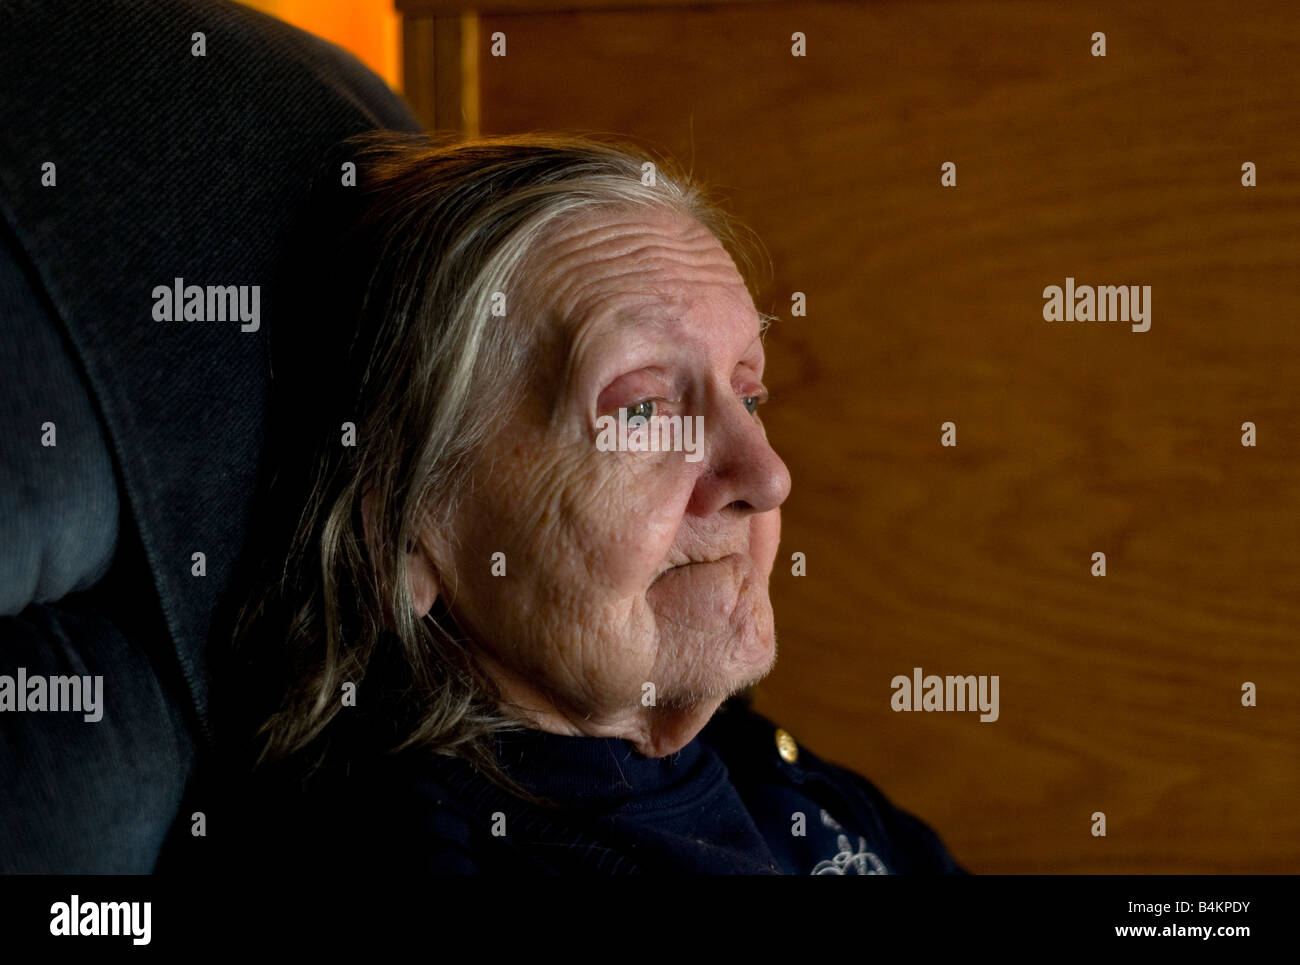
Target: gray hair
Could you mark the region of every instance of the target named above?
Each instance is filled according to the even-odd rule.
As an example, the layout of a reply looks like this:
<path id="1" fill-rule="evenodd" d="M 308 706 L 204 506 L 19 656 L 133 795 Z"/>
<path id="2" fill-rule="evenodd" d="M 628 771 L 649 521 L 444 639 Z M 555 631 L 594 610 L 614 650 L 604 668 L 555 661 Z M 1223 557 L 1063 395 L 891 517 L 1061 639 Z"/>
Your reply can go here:
<path id="1" fill-rule="evenodd" d="M 533 133 L 459 141 L 374 131 L 344 143 L 356 166 L 356 186 L 332 187 L 342 221 L 311 240 L 331 239 L 331 255 L 316 263 L 318 327 L 294 337 L 307 387 L 283 386 L 298 399 L 285 433 L 307 434 L 306 447 L 277 476 L 302 476 L 286 539 L 235 624 L 236 649 L 271 662 L 262 712 L 254 722 L 257 763 L 298 761 L 309 774 L 349 741 L 332 739 L 343 723 L 343 685 L 381 682 L 357 706 L 384 707 L 368 736 L 390 752 L 416 749 L 466 758 L 495 782 L 527 797 L 499 768 L 492 735 L 521 725 L 501 710 L 501 693 L 475 662 L 472 642 L 463 638 L 441 599 L 426 617 L 416 617 L 406 577 L 405 555 L 421 531 L 454 520 L 463 491 L 467 458 L 491 436 L 498 413 L 533 363 L 533 329 L 519 303 L 510 306 L 509 321 L 491 316 L 493 292 L 523 292 L 531 254 L 569 220 L 601 207 L 662 207 L 693 217 L 715 234 L 753 291 L 755 268 L 767 262 L 762 244 L 686 173 L 625 143 L 582 136 Z M 339 445 L 339 426 L 354 423 L 357 445 Z"/>

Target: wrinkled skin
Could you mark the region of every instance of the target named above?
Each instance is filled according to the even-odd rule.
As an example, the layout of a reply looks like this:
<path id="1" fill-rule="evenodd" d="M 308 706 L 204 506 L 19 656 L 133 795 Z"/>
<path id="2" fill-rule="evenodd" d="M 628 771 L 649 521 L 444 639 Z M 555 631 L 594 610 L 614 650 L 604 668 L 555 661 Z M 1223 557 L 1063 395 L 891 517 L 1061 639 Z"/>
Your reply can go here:
<path id="1" fill-rule="evenodd" d="M 732 259 L 710 231 L 687 215 L 641 209 L 609 209 L 559 229 L 536 254 L 535 291 L 547 307 L 535 339 L 539 374 L 471 470 L 475 482 L 451 533 L 424 532 L 407 562 L 416 613 L 427 614 L 437 595 L 446 594 L 453 616 L 507 700 L 502 709 L 537 728 L 559 734 L 627 738 L 644 756 L 662 757 L 689 743 L 727 697 L 768 674 L 776 658 L 776 645 L 768 582 L 779 544 L 780 510 L 791 482 L 754 409 L 766 396 L 759 315 Z M 655 415 L 703 416 L 703 459 L 689 462 L 683 452 L 599 451 L 596 418 L 653 399 Z M 505 553 L 506 576 L 492 576 L 490 560 L 495 552 Z M 655 704 L 643 706 L 646 682 L 655 685 Z"/>

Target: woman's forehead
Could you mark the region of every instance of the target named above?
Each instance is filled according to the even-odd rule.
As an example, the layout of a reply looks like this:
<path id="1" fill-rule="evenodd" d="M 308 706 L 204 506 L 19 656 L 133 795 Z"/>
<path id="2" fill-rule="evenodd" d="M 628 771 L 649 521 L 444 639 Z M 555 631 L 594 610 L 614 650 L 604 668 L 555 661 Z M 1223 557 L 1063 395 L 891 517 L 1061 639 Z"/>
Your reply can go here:
<path id="1" fill-rule="evenodd" d="M 723 306 L 753 314 L 752 300 L 731 257 L 710 230 L 683 214 L 670 219 L 629 216 L 607 216 L 569 227 L 538 252 L 530 282 L 545 297 L 556 318 L 571 326 L 662 321 L 668 316 Z"/>
<path id="2" fill-rule="evenodd" d="M 670 341 L 690 352 L 689 343 L 733 343 L 739 355 L 753 355 L 751 343 L 760 333 L 761 319 L 735 263 L 712 231 L 691 216 L 671 209 L 625 207 L 592 212 L 568 221 L 534 251 L 525 281 L 542 325 L 533 333 L 544 371 L 565 374 L 561 382 L 569 385 L 586 363 L 609 352 L 621 353 Z"/>
<path id="3" fill-rule="evenodd" d="M 627 290 L 639 285 L 649 291 L 664 290 L 667 297 L 673 297 L 675 286 L 743 284 L 731 258 L 715 235 L 697 220 L 681 213 L 656 209 L 619 209 L 596 212 L 557 230 L 541 247 L 535 262 L 540 281 L 550 286 L 556 301 L 576 300 L 593 288 L 599 292 L 612 287 Z"/>

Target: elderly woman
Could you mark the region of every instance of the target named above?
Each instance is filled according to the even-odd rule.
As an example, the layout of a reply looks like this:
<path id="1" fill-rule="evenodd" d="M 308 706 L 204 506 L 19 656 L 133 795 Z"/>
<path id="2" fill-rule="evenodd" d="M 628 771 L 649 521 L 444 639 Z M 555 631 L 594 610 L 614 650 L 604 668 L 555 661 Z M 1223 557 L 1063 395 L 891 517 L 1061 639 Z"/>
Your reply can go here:
<path id="1" fill-rule="evenodd" d="M 384 869 L 444 873 L 832 873 L 961 872 L 933 832 L 857 775 L 819 759 L 745 704 L 743 692 L 771 671 L 777 650 L 768 588 L 790 476 L 762 427 L 765 324 L 737 265 L 750 269 L 754 248 L 742 229 L 687 178 L 621 144 L 537 134 L 451 143 L 381 133 L 350 142 L 319 197 L 329 220 L 310 226 L 304 299 L 286 307 L 273 365 L 281 414 L 268 526 L 284 528 L 236 629 L 244 669 L 241 700 L 262 685 L 253 757 L 288 818 L 265 838 L 310 854 L 346 820 L 348 852 Z"/>

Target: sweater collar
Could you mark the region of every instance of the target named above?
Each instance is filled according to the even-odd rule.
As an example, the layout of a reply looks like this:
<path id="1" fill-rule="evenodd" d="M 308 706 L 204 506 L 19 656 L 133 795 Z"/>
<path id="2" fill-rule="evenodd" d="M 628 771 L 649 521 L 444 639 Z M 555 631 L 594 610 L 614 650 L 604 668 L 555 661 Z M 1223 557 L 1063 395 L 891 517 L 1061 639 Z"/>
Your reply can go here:
<path id="1" fill-rule="evenodd" d="M 560 735 L 533 729 L 498 734 L 496 738 L 498 760 L 511 777 L 530 790 L 563 805 L 579 805 L 605 808 L 616 807 L 630 811 L 668 807 L 697 795 L 721 775 L 721 762 L 697 737 L 675 753 L 657 759 L 644 756 L 627 739 Z"/>

